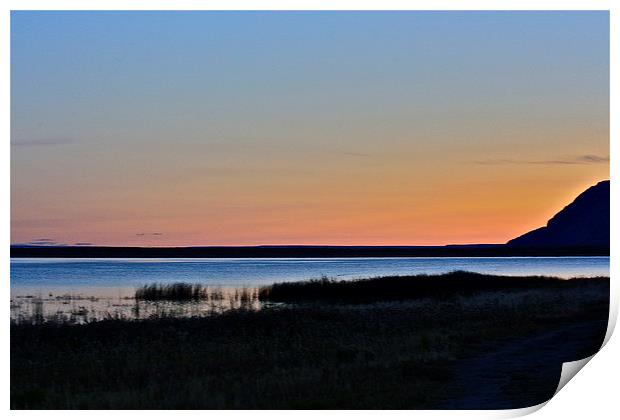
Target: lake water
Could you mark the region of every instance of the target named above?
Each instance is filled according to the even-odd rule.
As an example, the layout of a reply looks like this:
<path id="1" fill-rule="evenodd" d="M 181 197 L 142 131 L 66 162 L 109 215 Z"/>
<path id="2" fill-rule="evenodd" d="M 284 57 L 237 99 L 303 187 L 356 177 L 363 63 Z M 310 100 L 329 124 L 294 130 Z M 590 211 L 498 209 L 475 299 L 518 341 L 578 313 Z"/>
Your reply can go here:
<path id="1" fill-rule="evenodd" d="M 77 322 L 108 317 L 142 318 L 154 315 L 196 316 L 238 307 L 261 308 L 255 294 L 258 287 L 276 282 L 306 280 L 323 276 L 345 280 L 387 275 L 435 274 L 458 270 L 505 275 L 543 275 L 565 277 L 609 276 L 609 257 L 528 257 L 456 258 L 364 258 L 244 259 L 33 259 L 27 258 L 11 259 L 11 320 L 17 322 L 24 322 L 33 318 Z M 132 297 L 136 288 L 145 284 L 178 282 L 202 283 L 212 289 L 214 298 L 200 303 L 177 304 L 169 302 L 147 303 L 134 301 Z"/>

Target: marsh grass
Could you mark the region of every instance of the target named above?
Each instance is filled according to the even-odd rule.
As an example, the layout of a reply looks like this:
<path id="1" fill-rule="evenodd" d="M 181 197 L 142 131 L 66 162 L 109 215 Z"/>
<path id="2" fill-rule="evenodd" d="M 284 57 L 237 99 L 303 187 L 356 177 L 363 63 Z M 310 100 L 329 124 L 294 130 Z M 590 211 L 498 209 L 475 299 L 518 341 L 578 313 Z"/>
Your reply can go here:
<path id="1" fill-rule="evenodd" d="M 188 284 L 172 284 L 168 285 L 151 284 L 133 291 L 131 296 L 112 298 L 74 297 L 69 301 L 53 297 L 37 298 L 17 297 L 11 300 L 11 324 L 31 324 L 54 323 L 80 324 L 110 319 L 140 319 L 174 317 L 196 317 L 209 316 L 230 310 L 259 310 L 262 306 L 258 299 L 258 289 L 247 287 L 225 287 Z"/>
<path id="2" fill-rule="evenodd" d="M 207 287 L 200 284 L 195 284 L 180 282 L 169 284 L 161 284 L 157 283 L 142 286 L 137 289 L 135 293 L 135 300 L 159 301 L 163 300 L 176 301 L 190 301 L 205 300 L 210 298 L 209 291 Z"/>
<path id="3" fill-rule="evenodd" d="M 564 279 L 556 277 L 530 276 L 500 276 L 461 271 L 455 271 L 445 274 L 429 275 L 425 274 L 409 276 L 389 276 L 355 280 L 337 280 L 327 277 L 306 281 L 278 283 L 259 288 L 259 300 L 289 303 L 312 302 L 338 302 L 359 303 L 383 301 L 398 301 L 428 298 L 445 298 L 457 295 L 469 296 L 476 293 L 492 291 L 514 291 L 531 289 L 572 287 L 578 282 L 604 280 L 608 278 Z"/>

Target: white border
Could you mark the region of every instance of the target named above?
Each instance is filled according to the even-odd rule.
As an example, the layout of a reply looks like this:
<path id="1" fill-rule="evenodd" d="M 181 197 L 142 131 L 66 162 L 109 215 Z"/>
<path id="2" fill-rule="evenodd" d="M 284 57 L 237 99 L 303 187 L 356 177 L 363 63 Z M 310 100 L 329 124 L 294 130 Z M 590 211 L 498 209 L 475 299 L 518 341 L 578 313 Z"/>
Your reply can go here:
<path id="1" fill-rule="evenodd" d="M 612 0 L 446 0 L 382 0 L 220 0 L 204 1 L 182 0 L 80 0 L 10 0 L 2 2 L 3 13 L 0 18 L 0 63 L 2 93 L 0 125 L 4 134 L 2 146 L 2 197 L 10 198 L 10 94 L 10 10 L 227 10 L 476 10 L 610 10 L 611 30 L 611 134 L 610 141 L 611 157 L 611 178 L 618 179 L 619 166 L 614 166 L 618 135 L 618 110 L 619 86 L 614 75 L 619 74 L 618 34 L 620 6 Z M 572 381 L 537 415 L 549 418 L 578 419 L 587 415 L 596 418 L 612 418 L 617 414 L 616 393 L 620 362 L 616 356 L 620 355 L 618 339 L 613 339 L 593 361 L 577 381 Z M 323 411 L 319 412 L 297 411 L 293 413 L 284 411 L 252 412 L 253 418 L 283 418 L 293 415 L 300 418 L 328 417 L 364 419 L 377 416 L 395 418 L 403 418 L 412 415 L 428 418 L 462 417 L 481 418 L 496 418 L 520 416 L 538 410 L 539 406 L 526 409 L 514 410 L 453 412 L 441 411 L 379 411 Z M 9 201 L 5 200 L 1 209 L 3 222 L 2 229 L 5 245 L 1 251 L 0 261 L 2 272 L 4 303 L 9 301 L 9 279 L 10 209 Z M 611 255 L 612 297 L 610 319 L 607 341 L 616 322 L 618 310 L 618 285 L 614 279 L 619 272 L 617 260 L 619 223 L 612 216 L 612 250 Z M 4 409 L 9 411 L 9 322 L 2 323 L 3 380 L 1 385 Z M 130 412 L 54 412 L 48 411 L 44 415 L 54 419 L 65 419 L 85 416 L 106 419 L 110 416 L 135 416 Z M 143 414 L 157 419 L 172 415 L 195 418 L 204 416 L 206 412 L 178 411 L 157 411 Z M 617 183 L 612 183 L 611 214 L 619 214 Z M 224 411 L 213 414 L 226 419 L 242 417 L 245 412 Z M 10 416 L 30 418 L 40 414 L 35 412 L 10 412 Z"/>

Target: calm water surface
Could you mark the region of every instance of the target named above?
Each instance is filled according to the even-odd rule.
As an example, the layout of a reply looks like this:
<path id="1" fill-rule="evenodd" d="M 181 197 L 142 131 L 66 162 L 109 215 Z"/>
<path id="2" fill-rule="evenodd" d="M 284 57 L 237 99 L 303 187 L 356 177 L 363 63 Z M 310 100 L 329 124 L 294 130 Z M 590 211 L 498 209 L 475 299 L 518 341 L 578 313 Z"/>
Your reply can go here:
<path id="1" fill-rule="evenodd" d="M 36 316 L 40 318 L 66 320 L 76 322 L 107 317 L 142 318 L 154 315 L 196 316 L 242 306 L 260 309 L 260 303 L 255 299 L 257 287 L 275 282 L 297 281 L 326 276 L 344 280 L 386 275 L 433 274 L 461 270 L 504 275 L 548 275 L 566 277 L 609 276 L 609 257 L 501 257 L 497 258 L 380 258 L 250 259 L 33 259 L 27 258 L 11 259 L 11 319 L 17 322 L 26 320 Z M 179 282 L 203 283 L 219 298 L 197 304 L 156 303 L 137 303 L 132 299 L 135 288 L 145 284 Z"/>

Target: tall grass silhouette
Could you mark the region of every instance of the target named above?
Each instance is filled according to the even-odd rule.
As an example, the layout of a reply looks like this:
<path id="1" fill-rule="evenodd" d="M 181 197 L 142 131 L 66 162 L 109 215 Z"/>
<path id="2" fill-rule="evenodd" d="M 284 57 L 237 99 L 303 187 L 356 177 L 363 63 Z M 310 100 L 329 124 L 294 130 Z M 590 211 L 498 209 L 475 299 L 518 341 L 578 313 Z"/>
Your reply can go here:
<path id="1" fill-rule="evenodd" d="M 135 299 L 139 300 L 156 301 L 162 300 L 185 301 L 195 301 L 209 298 L 209 291 L 207 287 L 200 284 L 194 284 L 182 282 L 176 282 L 178 283 L 164 284 L 155 284 L 145 285 L 138 288 L 135 293 Z"/>

